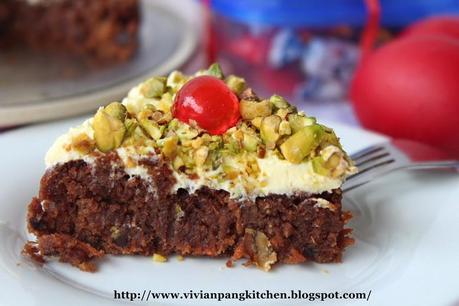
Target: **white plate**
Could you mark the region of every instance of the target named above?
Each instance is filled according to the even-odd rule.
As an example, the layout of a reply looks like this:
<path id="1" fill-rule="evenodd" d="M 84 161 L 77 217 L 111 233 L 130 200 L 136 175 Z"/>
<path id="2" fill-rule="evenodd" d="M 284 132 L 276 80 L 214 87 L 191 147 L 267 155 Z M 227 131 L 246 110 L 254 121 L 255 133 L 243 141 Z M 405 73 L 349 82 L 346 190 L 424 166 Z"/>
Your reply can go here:
<path id="1" fill-rule="evenodd" d="M 190 56 L 195 48 L 197 40 L 196 27 L 190 25 L 190 21 L 168 8 L 164 1 L 142 0 L 141 5 L 142 18 L 139 33 L 139 47 L 133 58 L 124 63 L 100 69 L 96 69 L 75 62 L 75 59 L 53 57 L 48 59 L 41 55 L 27 53 L 23 54 L 14 54 L 15 62 L 11 62 L 11 55 L 0 53 L 0 126 L 27 123 L 85 113 L 96 108 L 103 101 L 116 100 L 124 96 L 127 90 L 152 75 L 164 75 L 183 64 Z"/>
<path id="2" fill-rule="evenodd" d="M 379 305 L 452 305 L 459 302 L 459 240 L 456 235 L 459 231 L 459 175 L 445 173 L 421 172 L 392 175 L 346 196 L 345 207 L 353 212 L 354 216 L 351 223 L 357 243 L 346 251 L 343 264 L 309 264 L 278 267 L 269 273 L 242 266 L 240 262 L 233 269 L 225 268 L 225 260 L 188 258 L 181 262 L 173 257 L 165 264 L 152 262 L 151 258 L 126 256 L 122 257 L 109 256 L 101 263 L 99 272 L 92 274 L 82 272 L 68 265 L 54 262 L 40 269 L 20 256 L 20 251 L 26 239 L 25 220 L 26 205 L 37 192 L 39 181 L 44 169 L 43 156 L 55 138 L 71 126 L 81 122 L 83 118 L 74 119 L 25 128 L 0 135 L 0 222 L 0 305 L 109 305 L 116 304 L 113 299 L 113 290 L 125 290 L 141 292 L 145 289 L 155 292 L 184 292 L 204 290 L 210 292 L 238 292 L 255 290 L 277 292 L 300 289 L 304 292 L 372 292 L 369 301 L 327 301 L 324 305 L 349 303 Z M 383 137 L 362 130 L 331 124 L 335 127 L 346 148 L 351 152 L 368 145 L 382 141 Z M 234 300 L 227 300 L 217 304 L 225 305 L 242 304 L 247 305 L 268 303 L 272 305 L 304 304 L 308 301 L 276 300 L 254 300 L 238 303 Z M 170 300 L 150 301 L 149 304 L 172 305 L 188 304 L 199 305 L 212 305 L 218 303 L 214 300 Z"/>

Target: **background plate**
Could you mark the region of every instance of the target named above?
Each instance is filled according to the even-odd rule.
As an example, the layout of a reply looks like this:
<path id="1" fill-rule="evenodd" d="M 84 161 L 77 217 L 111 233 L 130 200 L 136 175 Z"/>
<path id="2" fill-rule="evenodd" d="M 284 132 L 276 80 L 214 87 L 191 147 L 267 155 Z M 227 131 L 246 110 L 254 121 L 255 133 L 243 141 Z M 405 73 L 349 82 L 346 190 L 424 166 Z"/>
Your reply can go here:
<path id="1" fill-rule="evenodd" d="M 63 117 L 83 113 L 96 108 L 104 101 L 116 100 L 124 96 L 128 89 L 152 75 L 164 75 L 183 64 L 190 56 L 195 48 L 197 40 L 196 27 L 191 26 L 184 18 L 154 1 L 145 0 L 141 2 L 142 8 L 142 21 L 139 34 L 139 49 L 132 59 L 124 63 L 101 69 L 87 68 L 71 59 L 65 58 L 46 58 L 42 56 L 27 54 L 14 54 L 0 53 L 0 126 L 26 123 Z"/>
<path id="2" fill-rule="evenodd" d="M 129 256 L 119 257 L 109 256 L 101 262 L 99 272 L 93 274 L 81 272 L 69 265 L 53 262 L 41 269 L 22 257 L 20 251 L 26 239 L 25 220 L 26 205 L 37 192 L 39 180 L 44 170 L 43 156 L 56 137 L 72 126 L 81 122 L 84 118 L 75 119 L 28 127 L 0 135 L 0 164 L 2 171 L 0 184 L 0 305 L 79 305 L 120 305 L 113 300 L 113 290 L 141 291 L 150 289 L 155 292 L 186 292 L 193 291 L 236 292 L 256 290 L 287 291 L 300 288 L 303 292 L 372 292 L 369 301 L 329 301 L 318 304 L 419 305 L 452 305 L 459 302 L 459 265 L 457 261 L 459 252 L 459 212 L 458 208 L 459 188 L 459 176 L 453 173 L 415 172 L 392 175 L 345 195 L 344 208 L 351 210 L 354 216 L 349 226 L 353 228 L 357 244 L 347 249 L 342 264 L 322 264 L 286 265 L 275 268 L 272 272 L 266 273 L 256 269 L 243 267 L 239 261 L 233 269 L 225 268 L 225 260 L 216 259 L 186 258 L 181 262 L 172 256 L 166 264 L 152 262 L 151 258 Z M 384 140 L 383 137 L 364 131 L 330 123 L 341 137 L 345 148 L 350 152 Z M 214 305 L 216 301 L 195 299 L 150 301 L 153 305 Z M 283 305 L 313 303 L 306 301 L 270 300 L 250 300 L 240 305 Z M 217 303 L 221 305 L 235 305 L 237 301 L 228 300 Z"/>

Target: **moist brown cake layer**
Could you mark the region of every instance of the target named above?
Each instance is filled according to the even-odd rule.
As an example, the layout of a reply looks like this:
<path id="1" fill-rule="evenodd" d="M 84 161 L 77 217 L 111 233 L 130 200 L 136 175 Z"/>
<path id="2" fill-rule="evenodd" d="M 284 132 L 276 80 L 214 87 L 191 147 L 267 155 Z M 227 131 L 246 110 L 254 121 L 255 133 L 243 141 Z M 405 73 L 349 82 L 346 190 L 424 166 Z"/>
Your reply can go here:
<path id="1" fill-rule="evenodd" d="M 142 162 L 149 170 L 151 181 L 147 182 L 139 177 L 127 175 L 121 165 L 115 152 L 97 158 L 95 164 L 88 164 L 81 160 L 73 161 L 50 168 L 42 178 L 39 195 L 29 205 L 27 218 L 29 231 L 38 236 L 38 246 L 25 251 L 31 255 L 31 249 L 35 249 L 41 255 L 59 256 L 61 260 L 90 271 L 96 268 L 89 262 L 106 254 L 129 254 L 150 255 L 157 253 L 164 255 L 174 254 L 200 256 L 224 256 L 233 259 L 248 258 L 248 264 L 254 263 L 266 269 L 266 262 L 295 263 L 310 261 L 325 263 L 341 261 L 343 250 L 354 241 L 348 237 L 350 229 L 344 229 L 344 225 L 351 215 L 341 211 L 341 189 L 319 194 L 300 193 L 292 196 L 272 195 L 258 198 L 254 201 L 248 200 L 239 201 L 232 199 L 226 191 L 202 188 L 191 194 L 181 188 L 175 193 L 170 192 L 175 180 L 168 166 L 161 160 L 153 157 Z M 331 203 L 326 207 L 317 204 L 316 198 L 325 199 Z"/>
<path id="2" fill-rule="evenodd" d="M 107 63 L 127 60 L 133 55 L 137 47 L 137 35 L 139 23 L 139 9 L 138 0 L 65 0 L 57 1 L 45 0 L 40 3 L 30 5 L 26 0 L 2 0 L 0 4 L 0 45 L 9 46 L 23 45 L 31 49 L 59 52 L 82 56 L 98 63 Z"/>

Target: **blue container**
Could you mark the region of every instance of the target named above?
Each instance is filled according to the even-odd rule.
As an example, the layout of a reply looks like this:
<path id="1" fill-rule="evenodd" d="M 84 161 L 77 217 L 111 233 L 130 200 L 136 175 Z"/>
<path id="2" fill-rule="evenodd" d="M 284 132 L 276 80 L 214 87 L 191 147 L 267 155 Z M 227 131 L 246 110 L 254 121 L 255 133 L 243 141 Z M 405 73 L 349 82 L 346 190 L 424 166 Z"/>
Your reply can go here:
<path id="1" fill-rule="evenodd" d="M 239 22 L 266 25 L 288 27 L 325 27 L 334 25 L 345 24 L 356 26 L 361 26 L 365 24 L 367 14 L 364 0 L 212 0 L 212 7 L 218 13 Z M 459 14 L 459 0 L 380 0 L 382 11 L 382 25 L 392 27 L 400 27 L 427 16 L 435 14 L 450 13 Z"/>
<path id="2" fill-rule="evenodd" d="M 360 52 L 358 45 L 361 33 L 368 19 L 365 0 L 211 0 L 214 17 L 213 22 L 217 60 L 224 65 L 225 70 L 245 76 L 255 90 L 262 94 L 278 93 L 288 97 L 294 102 L 325 100 L 342 100 L 346 96 L 355 66 L 359 60 Z M 459 0 L 380 0 L 381 8 L 381 27 L 378 44 L 389 40 L 405 26 L 424 17 L 437 14 L 459 14 Z"/>

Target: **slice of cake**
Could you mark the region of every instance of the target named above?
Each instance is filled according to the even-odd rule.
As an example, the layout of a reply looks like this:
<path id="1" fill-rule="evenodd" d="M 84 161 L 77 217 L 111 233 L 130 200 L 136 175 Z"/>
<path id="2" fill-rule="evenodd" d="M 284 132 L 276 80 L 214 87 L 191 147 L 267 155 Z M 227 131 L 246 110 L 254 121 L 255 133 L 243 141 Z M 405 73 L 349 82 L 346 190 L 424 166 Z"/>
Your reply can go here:
<path id="1" fill-rule="evenodd" d="M 133 88 L 121 103 L 114 102 L 100 108 L 94 116 L 56 140 L 46 156 L 47 169 L 41 180 L 39 195 L 29 204 L 27 218 L 29 231 L 37 236 L 37 241 L 26 244 L 25 253 L 40 259 L 47 256 L 55 256 L 84 270 L 95 270 L 94 259 L 109 254 L 155 255 L 158 259 L 173 254 L 196 256 L 227 257 L 229 267 L 236 259 L 247 258 L 246 264 L 253 264 L 265 270 L 278 263 L 294 264 L 309 261 L 323 263 L 340 262 L 345 248 L 353 242 L 344 226 L 351 214 L 342 211 L 340 187 L 346 176 L 356 171 L 333 130 L 302 113 L 280 96 L 274 95 L 266 99 L 259 98 L 245 83 L 244 79 L 231 75 L 225 78 L 218 65 L 189 76 L 174 71 L 168 77 L 154 77 Z"/>
<path id="2" fill-rule="evenodd" d="M 0 5 L 0 46 L 17 47 L 49 52 L 57 52 L 87 58 L 92 62 L 104 64 L 127 60 L 133 55 L 137 47 L 137 36 L 139 21 L 139 7 L 138 0 L 32 0 L 1 0 Z"/>

